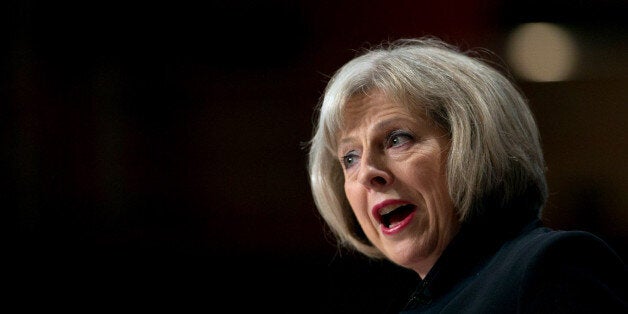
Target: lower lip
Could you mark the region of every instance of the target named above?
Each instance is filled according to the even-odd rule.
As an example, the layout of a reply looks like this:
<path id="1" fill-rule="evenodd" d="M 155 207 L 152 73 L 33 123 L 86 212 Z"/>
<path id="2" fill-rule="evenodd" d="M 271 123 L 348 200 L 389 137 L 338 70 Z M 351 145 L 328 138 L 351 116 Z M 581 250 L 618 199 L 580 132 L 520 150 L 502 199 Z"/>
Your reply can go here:
<path id="1" fill-rule="evenodd" d="M 415 215 L 416 210 L 411 213 L 403 220 L 390 228 L 385 227 L 382 223 L 381 228 L 382 232 L 386 235 L 392 235 L 396 234 L 400 232 L 408 226 Z"/>

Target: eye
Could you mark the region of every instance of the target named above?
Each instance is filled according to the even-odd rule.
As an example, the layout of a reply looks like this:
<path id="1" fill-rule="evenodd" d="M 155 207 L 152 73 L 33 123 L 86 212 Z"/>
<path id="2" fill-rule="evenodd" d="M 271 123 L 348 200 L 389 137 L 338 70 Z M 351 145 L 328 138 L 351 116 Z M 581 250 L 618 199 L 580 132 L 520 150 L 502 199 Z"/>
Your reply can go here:
<path id="1" fill-rule="evenodd" d="M 387 137 L 385 143 L 386 148 L 397 147 L 401 146 L 413 140 L 413 136 L 409 133 L 405 131 L 398 130 L 391 132 Z"/>
<path id="2" fill-rule="evenodd" d="M 341 162 L 345 169 L 348 169 L 356 163 L 359 157 L 356 153 L 355 151 L 350 151 L 345 155 L 341 157 Z"/>

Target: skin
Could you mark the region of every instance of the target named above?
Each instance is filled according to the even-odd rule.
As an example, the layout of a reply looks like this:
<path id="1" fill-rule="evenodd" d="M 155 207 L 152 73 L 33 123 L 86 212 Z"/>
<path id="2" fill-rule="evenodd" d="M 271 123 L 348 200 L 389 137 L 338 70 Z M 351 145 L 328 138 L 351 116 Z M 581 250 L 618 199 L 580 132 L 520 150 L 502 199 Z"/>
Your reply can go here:
<path id="1" fill-rule="evenodd" d="M 383 93 L 375 91 L 367 96 L 354 97 L 345 108 L 345 124 L 338 136 L 338 157 L 343 165 L 345 182 L 344 189 L 353 211 L 369 240 L 392 262 L 415 271 L 421 278 L 425 277 L 459 229 L 459 221 L 447 187 L 446 168 L 449 140 L 445 132 L 422 117 L 412 113 L 404 106 L 388 100 Z M 398 200 L 414 205 L 415 209 L 407 223 L 391 234 L 372 211 L 375 205 Z M 388 207 L 401 206 L 397 204 Z"/>

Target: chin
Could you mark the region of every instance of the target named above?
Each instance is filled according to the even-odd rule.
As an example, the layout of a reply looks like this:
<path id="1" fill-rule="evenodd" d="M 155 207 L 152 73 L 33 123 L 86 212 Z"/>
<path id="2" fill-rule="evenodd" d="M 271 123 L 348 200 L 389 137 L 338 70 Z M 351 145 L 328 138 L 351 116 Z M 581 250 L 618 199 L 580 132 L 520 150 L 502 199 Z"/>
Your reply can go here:
<path id="1" fill-rule="evenodd" d="M 395 263 L 401 266 L 408 268 L 414 268 L 418 264 L 423 264 L 433 259 L 433 250 L 428 249 L 416 244 L 417 243 L 412 243 L 409 245 L 401 245 L 396 247 L 392 250 L 389 250 L 388 258 Z"/>

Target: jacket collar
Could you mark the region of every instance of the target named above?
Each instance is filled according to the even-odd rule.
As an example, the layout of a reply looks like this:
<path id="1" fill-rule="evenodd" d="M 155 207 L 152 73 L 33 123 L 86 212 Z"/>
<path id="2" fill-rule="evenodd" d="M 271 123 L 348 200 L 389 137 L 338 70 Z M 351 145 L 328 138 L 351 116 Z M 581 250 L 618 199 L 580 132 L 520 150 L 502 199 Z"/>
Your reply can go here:
<path id="1" fill-rule="evenodd" d="M 405 309 L 409 309 L 429 305 L 433 300 L 441 297 L 453 289 L 455 285 L 463 281 L 479 270 L 497 251 L 505 242 L 520 233 L 534 228 L 541 225 L 541 221 L 535 217 L 517 225 L 508 224 L 510 228 L 487 228 L 481 224 L 464 224 L 458 233 L 452 240 L 436 263 L 428 273 L 425 278 L 420 281 L 417 287 L 410 297 Z"/>

